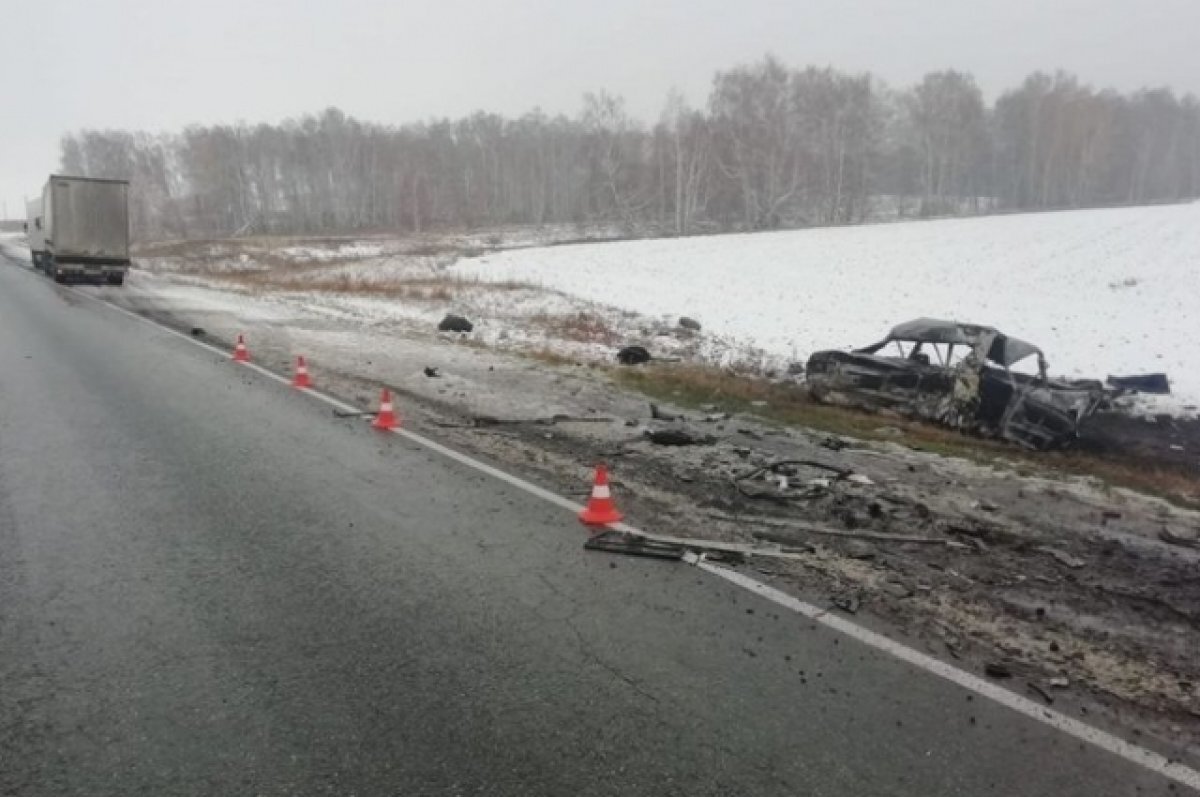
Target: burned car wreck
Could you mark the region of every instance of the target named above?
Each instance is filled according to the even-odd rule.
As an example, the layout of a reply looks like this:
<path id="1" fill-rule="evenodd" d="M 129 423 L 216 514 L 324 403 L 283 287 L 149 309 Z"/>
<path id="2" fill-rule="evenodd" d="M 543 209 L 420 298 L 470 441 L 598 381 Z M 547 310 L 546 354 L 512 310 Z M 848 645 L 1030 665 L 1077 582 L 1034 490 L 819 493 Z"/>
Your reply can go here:
<path id="1" fill-rule="evenodd" d="M 1067 446 L 1078 437 L 1080 426 L 1105 400 L 1105 390 L 1099 381 L 1049 379 L 1044 355 L 1038 347 L 985 326 L 923 318 L 896 326 L 882 342 L 853 351 L 827 350 L 813 354 L 806 365 L 808 389 L 817 401 L 875 411 L 884 410 L 940 423 L 976 435 L 999 438 L 1038 450 Z M 1016 372 L 1012 366 L 1036 356 L 1036 374 Z"/>

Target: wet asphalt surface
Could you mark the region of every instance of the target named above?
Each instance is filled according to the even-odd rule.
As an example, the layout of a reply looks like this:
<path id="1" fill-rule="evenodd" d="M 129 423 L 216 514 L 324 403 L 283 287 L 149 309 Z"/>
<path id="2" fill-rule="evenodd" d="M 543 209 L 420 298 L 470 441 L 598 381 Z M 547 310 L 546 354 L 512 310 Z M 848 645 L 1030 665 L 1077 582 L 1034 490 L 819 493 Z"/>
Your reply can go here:
<path id="1" fill-rule="evenodd" d="M 343 795 L 992 795 L 1119 795 L 1168 793 L 1168 781 L 827 630 L 684 564 L 612 557 L 582 550 L 583 531 L 569 513 L 355 419 L 335 420 L 329 407 L 59 286 L 0 256 L 0 795 L 336 794 Z"/>

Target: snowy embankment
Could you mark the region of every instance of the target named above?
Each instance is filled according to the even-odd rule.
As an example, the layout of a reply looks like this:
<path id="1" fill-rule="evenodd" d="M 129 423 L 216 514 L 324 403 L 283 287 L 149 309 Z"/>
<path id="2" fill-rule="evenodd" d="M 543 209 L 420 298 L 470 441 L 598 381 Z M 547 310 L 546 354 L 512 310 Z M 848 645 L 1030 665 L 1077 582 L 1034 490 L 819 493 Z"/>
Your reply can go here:
<path id="1" fill-rule="evenodd" d="M 892 325 L 922 316 L 987 324 L 1041 346 L 1056 376 L 1094 377 L 1164 371 L 1170 376 L 1174 396 L 1161 407 L 1180 409 L 1200 403 L 1200 349 L 1193 340 L 1200 325 L 1200 203 L 1181 205 L 1029 214 L 766 233 L 576 245 L 508 251 L 460 262 L 452 272 L 486 279 L 530 281 L 581 298 L 648 315 L 695 316 L 710 331 L 759 347 L 780 358 L 803 361 L 813 350 L 862 346 L 882 338 Z"/>

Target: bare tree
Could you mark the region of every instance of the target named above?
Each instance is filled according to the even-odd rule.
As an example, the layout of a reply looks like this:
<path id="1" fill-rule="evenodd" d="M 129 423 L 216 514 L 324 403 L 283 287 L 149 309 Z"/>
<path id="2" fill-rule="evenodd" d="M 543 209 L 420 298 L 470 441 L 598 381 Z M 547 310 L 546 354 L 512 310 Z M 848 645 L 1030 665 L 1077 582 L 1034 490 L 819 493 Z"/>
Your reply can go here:
<path id="1" fill-rule="evenodd" d="M 957 212 L 962 199 L 977 196 L 974 168 L 983 145 L 985 133 L 985 112 L 982 94 L 971 76 L 951 70 L 928 74 L 907 98 L 906 107 L 916 149 L 920 154 L 921 216 Z"/>
<path id="2" fill-rule="evenodd" d="M 781 224 L 783 210 L 797 193 L 801 184 L 801 157 L 796 117 L 792 100 L 790 73 L 776 58 L 768 56 L 762 62 L 717 74 L 710 99 L 710 110 L 717 143 L 717 161 L 726 177 L 734 181 L 741 196 L 744 225 L 753 229 L 773 228 Z"/>

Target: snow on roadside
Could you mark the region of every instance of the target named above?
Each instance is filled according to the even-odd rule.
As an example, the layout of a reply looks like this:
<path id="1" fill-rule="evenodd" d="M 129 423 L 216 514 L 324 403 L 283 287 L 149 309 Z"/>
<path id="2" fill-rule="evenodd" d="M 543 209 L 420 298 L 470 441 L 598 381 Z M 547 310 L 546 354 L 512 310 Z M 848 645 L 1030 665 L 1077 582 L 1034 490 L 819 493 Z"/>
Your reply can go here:
<path id="1" fill-rule="evenodd" d="M 881 338 L 892 325 L 921 316 L 985 323 L 1041 346 L 1055 375 L 1093 377 L 1166 371 L 1175 395 L 1149 401 L 1155 411 L 1185 410 L 1200 403 L 1200 348 L 1193 344 L 1200 301 L 1200 203 L 1180 205 L 1044 213 L 780 232 L 572 245 L 501 252 L 459 262 L 449 273 L 491 280 L 529 280 L 582 299 L 654 317 L 694 316 L 719 336 L 783 359 L 803 360 L 815 350 L 865 345 Z"/>
<path id="2" fill-rule="evenodd" d="M 458 235 L 414 247 L 411 241 L 396 239 L 377 245 L 322 241 L 273 247 L 268 241 L 191 245 L 184 254 L 153 254 L 136 259 L 143 285 L 155 284 L 155 291 L 169 298 L 182 292 L 196 298 L 205 291 L 287 305 L 296 313 L 334 318 L 349 327 L 390 328 L 409 334 L 432 335 L 439 321 L 450 311 L 468 317 L 476 326 L 468 338 L 471 342 L 503 350 L 552 355 L 582 361 L 611 361 L 617 348 L 632 342 L 648 346 L 658 355 L 760 368 L 767 362 L 760 350 L 710 334 L 697 335 L 678 327 L 674 319 L 653 318 L 575 297 L 534 284 L 500 285 L 449 275 L 446 268 L 458 258 Z M 527 240 L 538 237 L 529 234 L 507 240 Z M 415 251 L 436 250 L 437 254 L 411 254 Z"/>

